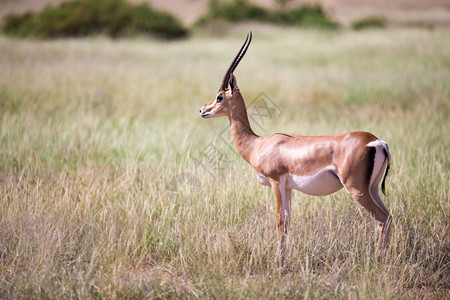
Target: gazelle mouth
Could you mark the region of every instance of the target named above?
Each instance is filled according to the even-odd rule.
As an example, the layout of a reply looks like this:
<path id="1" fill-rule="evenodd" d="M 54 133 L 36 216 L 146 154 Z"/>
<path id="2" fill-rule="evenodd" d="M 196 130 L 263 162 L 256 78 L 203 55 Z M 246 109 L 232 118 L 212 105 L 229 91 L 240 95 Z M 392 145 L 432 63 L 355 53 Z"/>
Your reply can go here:
<path id="1" fill-rule="evenodd" d="M 208 112 L 201 112 L 200 115 L 202 118 L 205 118 L 209 116 L 211 114 Z"/>

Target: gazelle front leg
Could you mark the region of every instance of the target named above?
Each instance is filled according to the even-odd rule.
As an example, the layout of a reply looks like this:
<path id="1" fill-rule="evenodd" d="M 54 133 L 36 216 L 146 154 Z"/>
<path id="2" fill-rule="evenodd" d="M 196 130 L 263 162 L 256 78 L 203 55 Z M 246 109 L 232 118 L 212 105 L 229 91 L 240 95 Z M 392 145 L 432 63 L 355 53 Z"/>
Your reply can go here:
<path id="1" fill-rule="evenodd" d="M 288 244 L 288 231 L 290 222 L 291 210 L 291 202 L 292 190 L 285 188 L 286 183 L 286 179 L 281 176 L 279 181 L 272 180 L 271 185 L 276 199 L 277 211 L 277 221 L 279 241 L 279 253 L 283 261 L 285 257 Z"/>

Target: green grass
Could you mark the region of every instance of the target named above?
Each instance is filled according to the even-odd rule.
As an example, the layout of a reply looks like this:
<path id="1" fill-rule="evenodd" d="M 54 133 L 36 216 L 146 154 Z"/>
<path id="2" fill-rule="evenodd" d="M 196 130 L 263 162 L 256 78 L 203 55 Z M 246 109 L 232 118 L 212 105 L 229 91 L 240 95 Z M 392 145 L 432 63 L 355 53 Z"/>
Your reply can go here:
<path id="1" fill-rule="evenodd" d="M 229 125 L 226 119 L 200 120 L 197 109 L 215 96 L 223 74 L 246 34 L 237 30 L 221 39 L 195 35 L 192 39 L 168 43 L 142 39 L 114 41 L 102 38 L 74 40 L 30 41 L 0 37 L 0 276 L 0 295 L 5 298 L 255 298 L 441 299 L 449 296 L 450 211 L 449 196 L 450 145 L 449 128 L 450 96 L 450 36 L 448 30 L 399 30 L 356 32 L 319 32 L 266 28 L 254 30 L 253 44 L 235 74 L 248 104 L 263 91 L 283 112 L 254 130 L 260 135 L 281 132 L 315 135 L 366 129 L 389 143 L 394 162 L 387 181 L 388 196 L 382 199 L 394 217 L 390 246 L 383 257 L 376 256 L 375 225 L 371 217 L 343 191 L 327 197 L 312 197 L 294 192 L 290 244 L 286 267 L 282 269 L 275 259 L 276 247 L 275 202 L 270 189 L 258 185 L 253 170 L 218 135 Z M 222 155 L 207 156 L 211 141 Z M 205 162 L 219 163 L 221 170 L 205 168 Z"/>

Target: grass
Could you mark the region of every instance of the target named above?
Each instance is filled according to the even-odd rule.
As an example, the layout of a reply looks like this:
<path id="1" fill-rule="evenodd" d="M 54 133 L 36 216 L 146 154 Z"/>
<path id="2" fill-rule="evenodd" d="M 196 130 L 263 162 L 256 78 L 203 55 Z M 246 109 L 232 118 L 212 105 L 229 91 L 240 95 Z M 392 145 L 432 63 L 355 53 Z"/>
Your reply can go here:
<path id="1" fill-rule="evenodd" d="M 375 224 L 371 217 L 343 191 L 327 197 L 312 197 L 294 192 L 290 246 L 286 267 L 282 269 L 275 259 L 276 245 L 275 202 L 270 189 L 258 185 L 253 170 L 229 147 L 226 119 L 200 120 L 198 108 L 214 97 L 223 74 L 246 34 L 238 29 L 221 39 L 197 35 L 191 39 L 168 43 L 142 39 L 113 41 L 103 38 L 45 41 L 27 41 L 0 37 L 0 219 L 0 294 L 5 298 L 263 298 L 438 299 L 450 296 L 449 182 L 450 156 L 449 118 L 450 106 L 450 42 L 448 30 L 427 31 L 419 29 L 331 33 L 266 28 L 254 30 L 253 44 L 236 72 L 238 83 L 248 104 L 263 92 L 283 111 L 274 118 L 263 117 L 262 127 L 253 126 L 258 134 L 281 132 L 316 135 L 367 129 L 389 143 L 394 162 L 387 183 L 388 196 L 383 200 L 394 217 L 391 244 L 382 258 L 375 253 Z"/>

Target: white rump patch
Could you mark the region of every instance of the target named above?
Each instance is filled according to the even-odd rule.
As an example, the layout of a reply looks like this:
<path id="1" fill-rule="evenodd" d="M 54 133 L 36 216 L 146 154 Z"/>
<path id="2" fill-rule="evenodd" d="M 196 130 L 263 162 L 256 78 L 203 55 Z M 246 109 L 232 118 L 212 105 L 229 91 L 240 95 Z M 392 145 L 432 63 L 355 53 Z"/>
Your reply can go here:
<path id="1" fill-rule="evenodd" d="M 376 151 L 374 161 L 373 168 L 370 180 L 369 192 L 376 205 L 381 209 L 386 212 L 388 212 L 381 200 L 379 196 L 378 190 L 378 186 L 381 180 L 386 168 L 387 164 L 390 160 L 388 144 L 381 140 L 377 140 L 367 144 L 368 147 L 375 147 Z M 388 154 L 387 158 L 383 150 L 384 148 Z"/>
<path id="2" fill-rule="evenodd" d="M 366 146 L 370 147 L 374 147 L 376 149 L 376 153 L 374 159 L 374 163 L 372 172 L 371 176 L 370 185 L 371 187 L 372 185 L 376 179 L 381 179 L 381 172 L 385 163 L 386 159 L 385 155 L 383 151 L 383 148 L 387 150 L 389 149 L 388 148 L 387 143 L 381 140 L 376 140 L 367 144 Z M 375 182 L 376 185 L 380 182 Z M 389 153 L 388 151 L 386 152 Z"/>
<path id="3" fill-rule="evenodd" d="M 376 140 L 374 141 L 373 141 L 367 144 L 366 146 L 369 147 L 373 147 L 382 146 L 382 141 L 380 140 Z"/>

